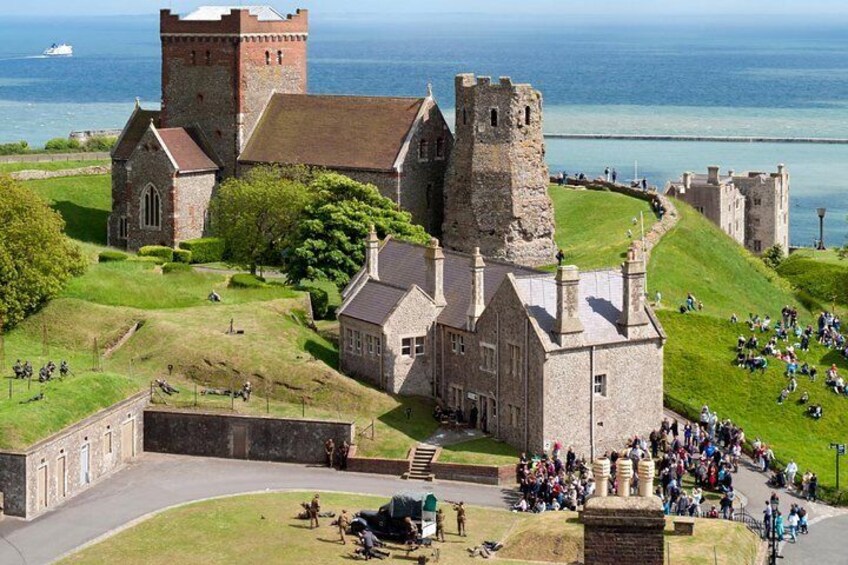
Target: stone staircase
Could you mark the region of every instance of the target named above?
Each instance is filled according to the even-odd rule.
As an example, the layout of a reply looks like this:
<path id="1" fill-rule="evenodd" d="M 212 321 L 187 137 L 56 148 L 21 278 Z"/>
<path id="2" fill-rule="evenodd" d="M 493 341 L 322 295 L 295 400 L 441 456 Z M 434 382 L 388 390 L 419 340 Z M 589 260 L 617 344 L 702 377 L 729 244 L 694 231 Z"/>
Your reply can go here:
<path id="1" fill-rule="evenodd" d="M 422 443 L 415 448 L 410 461 L 409 471 L 403 475 L 403 479 L 412 479 L 432 481 L 434 477 L 431 471 L 431 464 L 436 454 L 438 447 L 431 445 Z"/>

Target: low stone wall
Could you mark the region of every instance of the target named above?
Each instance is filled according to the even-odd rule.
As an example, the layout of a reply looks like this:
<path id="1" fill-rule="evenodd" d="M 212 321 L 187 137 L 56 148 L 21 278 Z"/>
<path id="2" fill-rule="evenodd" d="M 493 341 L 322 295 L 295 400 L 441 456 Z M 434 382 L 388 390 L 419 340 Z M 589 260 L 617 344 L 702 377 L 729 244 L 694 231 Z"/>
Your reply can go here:
<path id="1" fill-rule="evenodd" d="M 144 451 L 200 456 L 282 462 L 313 463 L 323 463 L 325 458 L 324 443 L 329 438 L 333 438 L 337 446 L 346 441 L 351 442 L 354 436 L 355 423 L 347 422 L 280 418 L 175 410 L 160 408 L 150 408 L 144 412 Z"/>
<path id="2" fill-rule="evenodd" d="M 97 165 L 86 167 L 53 171 L 39 170 L 27 170 L 10 173 L 11 177 L 17 180 L 25 181 L 34 180 L 41 180 L 61 177 L 107 175 L 111 173 L 111 166 L 107 165 Z"/>
<path id="3" fill-rule="evenodd" d="M 354 472 L 388 475 L 399 477 L 409 471 L 409 461 L 400 459 L 367 458 L 354 456 L 348 458 L 347 467 L 347 471 Z"/>
<path id="4" fill-rule="evenodd" d="M 83 160 L 110 160 L 112 155 L 108 152 L 73 152 L 71 153 L 38 153 L 0 156 L 0 163 L 37 162 L 78 161 Z"/>
<path id="5" fill-rule="evenodd" d="M 482 484 L 506 486 L 512 486 L 516 484 L 516 469 L 514 465 L 492 466 L 433 462 L 430 468 L 437 479 L 467 482 Z"/>

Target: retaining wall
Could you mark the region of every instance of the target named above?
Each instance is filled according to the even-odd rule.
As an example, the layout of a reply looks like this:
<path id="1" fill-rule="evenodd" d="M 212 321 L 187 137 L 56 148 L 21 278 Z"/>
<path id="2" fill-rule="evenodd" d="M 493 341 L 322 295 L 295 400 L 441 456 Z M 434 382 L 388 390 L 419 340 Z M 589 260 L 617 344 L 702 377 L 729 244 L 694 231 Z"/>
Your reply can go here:
<path id="1" fill-rule="evenodd" d="M 32 180 L 39 180 L 62 177 L 106 175 L 111 173 L 111 165 L 97 165 L 93 166 L 53 171 L 39 170 L 26 170 L 9 173 L 11 177 L 17 180 L 25 181 Z"/>
<path id="2" fill-rule="evenodd" d="M 70 161 L 89 160 L 110 160 L 112 155 L 108 152 L 76 152 L 74 153 L 41 153 L 0 156 L 0 163 L 37 162 Z"/>

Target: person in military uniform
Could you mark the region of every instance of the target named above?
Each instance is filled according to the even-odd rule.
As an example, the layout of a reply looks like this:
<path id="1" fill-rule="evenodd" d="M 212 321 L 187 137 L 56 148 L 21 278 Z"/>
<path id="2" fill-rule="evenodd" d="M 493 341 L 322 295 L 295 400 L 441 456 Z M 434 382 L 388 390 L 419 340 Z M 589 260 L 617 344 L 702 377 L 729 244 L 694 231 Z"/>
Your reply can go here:
<path id="1" fill-rule="evenodd" d="M 16 379 L 21 379 L 25 378 L 24 368 L 19 358 L 13 366 L 13 371 Z"/>
<path id="2" fill-rule="evenodd" d="M 335 445 L 333 438 L 329 438 L 324 445 L 326 457 L 327 466 L 332 468 L 334 463 Z"/>
<path id="3" fill-rule="evenodd" d="M 67 361 L 66 360 L 62 360 L 60 364 L 60 376 L 63 378 L 67 376 L 69 372 L 69 365 Z"/>
<path id="4" fill-rule="evenodd" d="M 343 545 L 346 545 L 346 530 L 350 527 L 351 523 L 351 519 L 346 510 L 342 510 L 342 512 L 337 521 L 340 535 L 340 540 Z"/>
<path id="5" fill-rule="evenodd" d="M 444 522 L 445 516 L 442 508 L 439 508 L 436 513 L 436 539 L 442 542 L 446 541 L 445 540 L 444 531 Z"/>
<path id="6" fill-rule="evenodd" d="M 320 496 L 316 493 L 310 504 L 309 511 L 310 525 L 310 529 L 319 527 L 318 519 L 318 515 L 320 511 Z"/>
<path id="7" fill-rule="evenodd" d="M 464 503 L 461 501 L 453 507 L 456 513 L 458 533 L 460 536 L 467 537 L 466 527 L 466 513 Z"/>

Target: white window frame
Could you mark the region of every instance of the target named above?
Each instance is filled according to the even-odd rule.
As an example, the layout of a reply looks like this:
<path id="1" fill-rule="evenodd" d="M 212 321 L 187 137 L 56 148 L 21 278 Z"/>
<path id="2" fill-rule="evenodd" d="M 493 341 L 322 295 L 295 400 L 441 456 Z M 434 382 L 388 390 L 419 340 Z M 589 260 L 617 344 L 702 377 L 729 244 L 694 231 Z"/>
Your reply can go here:
<path id="1" fill-rule="evenodd" d="M 608 379 L 607 374 L 603 373 L 601 374 L 595 374 L 593 378 L 593 392 L 595 396 L 604 397 L 608 397 Z"/>
<path id="2" fill-rule="evenodd" d="M 509 366 L 509 377 L 520 377 L 522 373 L 522 356 L 521 347 L 518 345 L 510 343 L 508 344 Z"/>
<path id="3" fill-rule="evenodd" d="M 414 339 L 415 357 L 423 356 L 426 355 L 426 340 L 425 336 L 416 336 Z"/>
<path id="4" fill-rule="evenodd" d="M 160 231 L 162 228 L 162 199 L 156 186 L 152 183 L 148 183 L 142 192 L 139 204 L 140 213 L 139 214 L 139 227 L 144 230 Z M 152 202 L 157 206 L 152 210 L 148 210 L 148 195 L 150 195 Z"/>
<path id="5" fill-rule="evenodd" d="M 375 339 L 375 352 L 376 356 L 381 356 L 382 354 L 382 340 L 381 336 L 376 336 Z"/>
<path id="6" fill-rule="evenodd" d="M 492 374 L 496 373 L 497 363 L 497 350 L 495 345 L 487 343 L 481 343 L 480 348 L 481 362 L 480 367 L 481 371 Z"/>
<path id="7" fill-rule="evenodd" d="M 346 328 L 345 332 L 346 350 L 350 352 L 354 352 L 353 330 L 350 328 Z"/>
<path id="8" fill-rule="evenodd" d="M 429 147 L 429 140 L 425 139 L 420 139 L 418 145 L 418 162 L 426 162 L 430 160 L 429 157 L 430 150 Z"/>
<path id="9" fill-rule="evenodd" d="M 354 351 L 357 355 L 361 355 L 362 351 L 362 334 L 359 330 L 354 330 L 353 334 L 354 338 Z"/>
<path id="10" fill-rule="evenodd" d="M 414 337 L 401 338 L 401 356 L 414 357 Z"/>

